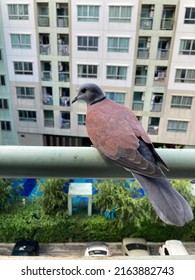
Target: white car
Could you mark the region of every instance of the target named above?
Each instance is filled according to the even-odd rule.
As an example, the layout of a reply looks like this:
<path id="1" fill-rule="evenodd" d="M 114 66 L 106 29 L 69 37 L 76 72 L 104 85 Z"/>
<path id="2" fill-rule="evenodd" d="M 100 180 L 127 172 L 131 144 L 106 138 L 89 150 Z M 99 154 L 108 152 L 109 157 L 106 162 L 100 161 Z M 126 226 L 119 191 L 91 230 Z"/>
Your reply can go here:
<path id="1" fill-rule="evenodd" d="M 166 244 L 161 245 L 159 248 L 159 254 L 162 255 L 188 255 L 188 253 L 181 241 L 177 240 L 169 240 L 164 243 Z"/>
<path id="2" fill-rule="evenodd" d="M 85 250 L 84 256 L 93 256 L 91 257 L 100 256 L 111 256 L 111 254 L 109 248 L 107 244 L 103 242 L 92 242 L 94 243 L 89 243 L 86 249 Z"/>
<path id="3" fill-rule="evenodd" d="M 124 238 L 122 242 L 122 252 L 124 256 L 146 256 L 150 255 L 150 253 L 149 248 L 145 239 L 141 238 Z"/>

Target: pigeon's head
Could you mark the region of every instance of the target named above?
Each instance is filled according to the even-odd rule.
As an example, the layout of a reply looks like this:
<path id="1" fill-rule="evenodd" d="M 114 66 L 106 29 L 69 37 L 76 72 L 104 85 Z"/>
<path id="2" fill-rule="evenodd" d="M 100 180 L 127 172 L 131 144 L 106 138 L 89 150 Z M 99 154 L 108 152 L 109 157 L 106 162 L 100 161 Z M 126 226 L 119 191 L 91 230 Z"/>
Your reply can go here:
<path id="1" fill-rule="evenodd" d="M 79 89 L 78 94 L 72 102 L 73 103 L 77 101 L 77 100 L 81 100 L 85 101 L 88 105 L 91 105 L 102 100 L 106 97 L 103 91 L 95 84 L 89 83 L 85 83 L 87 84 L 83 84 Z"/>

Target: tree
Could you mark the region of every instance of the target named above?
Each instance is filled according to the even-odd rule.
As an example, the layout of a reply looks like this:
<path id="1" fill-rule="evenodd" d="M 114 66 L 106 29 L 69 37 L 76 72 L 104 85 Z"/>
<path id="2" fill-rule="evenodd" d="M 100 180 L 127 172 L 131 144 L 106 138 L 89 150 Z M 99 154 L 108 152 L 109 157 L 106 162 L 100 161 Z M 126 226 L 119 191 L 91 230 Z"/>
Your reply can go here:
<path id="1" fill-rule="evenodd" d="M 44 212 L 49 215 L 54 215 L 67 209 L 67 195 L 64 190 L 65 190 L 65 184 L 69 181 L 65 179 L 48 179 L 43 183 L 39 183 L 39 188 L 43 194 L 43 196 L 39 199 L 42 204 Z"/>

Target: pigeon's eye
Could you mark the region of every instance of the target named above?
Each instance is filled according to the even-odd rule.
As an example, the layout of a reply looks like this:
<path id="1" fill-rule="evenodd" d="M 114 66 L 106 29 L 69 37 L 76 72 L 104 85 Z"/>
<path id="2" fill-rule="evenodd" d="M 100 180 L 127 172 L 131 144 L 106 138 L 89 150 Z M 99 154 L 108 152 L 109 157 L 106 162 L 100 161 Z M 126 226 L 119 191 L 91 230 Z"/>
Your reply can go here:
<path id="1" fill-rule="evenodd" d="M 86 91 L 86 88 L 84 88 L 80 91 L 83 93 L 87 92 Z"/>

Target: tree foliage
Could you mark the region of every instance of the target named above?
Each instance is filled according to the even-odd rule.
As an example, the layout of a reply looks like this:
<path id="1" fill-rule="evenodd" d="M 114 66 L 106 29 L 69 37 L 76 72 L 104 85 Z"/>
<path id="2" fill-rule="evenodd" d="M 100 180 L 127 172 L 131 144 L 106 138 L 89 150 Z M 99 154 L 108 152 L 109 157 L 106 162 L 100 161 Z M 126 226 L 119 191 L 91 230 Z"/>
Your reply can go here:
<path id="1" fill-rule="evenodd" d="M 65 179 L 48 179 L 43 183 L 39 183 L 39 188 L 43 194 L 44 195 L 40 198 L 40 202 L 42 205 L 43 209 L 45 213 L 51 215 L 55 215 L 60 212 L 64 212 L 64 211 L 67 207 L 67 195 L 64 190 L 65 188 L 65 184 L 69 181 Z"/>

